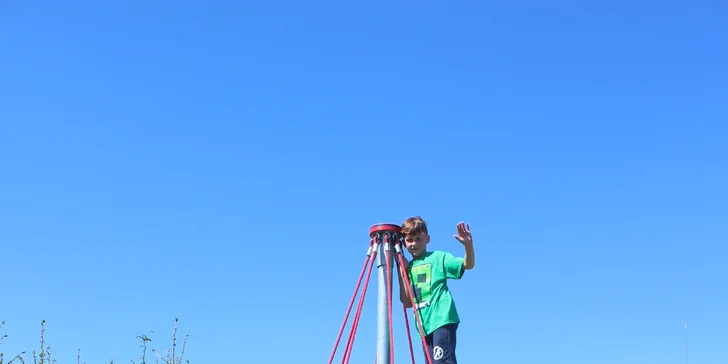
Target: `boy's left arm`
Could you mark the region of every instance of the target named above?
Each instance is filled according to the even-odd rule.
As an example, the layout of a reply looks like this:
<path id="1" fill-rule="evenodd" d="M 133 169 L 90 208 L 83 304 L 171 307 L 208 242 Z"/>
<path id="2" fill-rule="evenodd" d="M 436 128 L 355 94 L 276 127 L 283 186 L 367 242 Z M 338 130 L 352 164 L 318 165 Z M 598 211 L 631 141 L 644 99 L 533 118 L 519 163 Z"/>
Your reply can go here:
<path id="1" fill-rule="evenodd" d="M 473 245 L 471 241 L 469 244 L 464 244 L 465 248 L 465 251 L 463 263 L 463 268 L 467 270 L 472 269 L 473 269 L 475 262 L 475 255 Z"/>
<path id="2" fill-rule="evenodd" d="M 464 222 L 460 222 L 457 226 L 458 234 L 453 236 L 464 246 L 465 250 L 464 259 L 462 265 L 465 270 L 473 269 L 475 262 L 475 255 L 473 245 L 472 233 L 471 235 L 469 224 L 465 224 Z"/>

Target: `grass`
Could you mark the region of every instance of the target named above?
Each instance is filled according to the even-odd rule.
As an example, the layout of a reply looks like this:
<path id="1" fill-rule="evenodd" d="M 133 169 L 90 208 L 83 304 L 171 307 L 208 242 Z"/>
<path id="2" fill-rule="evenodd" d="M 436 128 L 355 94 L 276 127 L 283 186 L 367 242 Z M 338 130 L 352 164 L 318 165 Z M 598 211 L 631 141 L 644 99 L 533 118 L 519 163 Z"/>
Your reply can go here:
<path id="1" fill-rule="evenodd" d="M 39 351 L 34 350 L 31 352 L 32 363 L 27 356 L 27 352 L 23 351 L 11 357 L 6 361 L 6 356 L 0 347 L 0 364 L 58 364 L 57 359 L 52 357 L 51 346 L 46 345 L 45 338 L 45 330 L 46 319 L 41 320 L 40 341 Z M 189 359 L 184 359 L 184 355 L 189 335 L 185 335 L 184 340 L 178 354 L 177 345 L 177 326 L 179 319 L 175 318 L 174 328 L 172 338 L 172 349 L 165 349 L 163 355 L 153 347 L 150 352 L 154 355 L 153 359 L 155 364 L 182 364 L 184 360 L 186 364 L 190 363 Z M 152 364 L 147 359 L 149 344 L 152 340 L 149 335 L 154 332 L 151 332 L 137 336 L 140 341 L 141 355 L 139 363 L 131 360 L 132 364 Z M 81 350 L 78 348 L 77 360 L 77 364 L 82 364 L 81 355 Z M 0 345 L 9 337 L 6 333 L 0 336 Z M 116 364 L 117 358 L 110 358 L 108 364 Z M 0 330 L 7 323 L 3 320 L 0 324 Z"/>

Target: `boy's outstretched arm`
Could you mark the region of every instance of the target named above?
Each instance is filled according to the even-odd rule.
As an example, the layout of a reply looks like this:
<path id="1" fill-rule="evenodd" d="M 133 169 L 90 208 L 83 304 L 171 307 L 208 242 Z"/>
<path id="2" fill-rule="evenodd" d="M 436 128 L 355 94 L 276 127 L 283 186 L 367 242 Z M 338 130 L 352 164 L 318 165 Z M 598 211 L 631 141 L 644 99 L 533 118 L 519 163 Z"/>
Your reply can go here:
<path id="1" fill-rule="evenodd" d="M 463 268 L 467 270 L 473 269 L 475 262 L 475 254 L 474 252 L 472 235 L 470 229 L 469 224 L 465 224 L 464 222 L 460 222 L 457 226 L 458 234 L 453 236 L 464 246 L 465 250 L 463 264 Z"/>
<path id="2" fill-rule="evenodd" d="M 465 247 L 465 251 L 463 264 L 463 268 L 467 270 L 472 269 L 473 269 L 475 262 L 475 255 L 473 246 L 472 241 L 471 243 L 466 245 L 464 244 Z"/>

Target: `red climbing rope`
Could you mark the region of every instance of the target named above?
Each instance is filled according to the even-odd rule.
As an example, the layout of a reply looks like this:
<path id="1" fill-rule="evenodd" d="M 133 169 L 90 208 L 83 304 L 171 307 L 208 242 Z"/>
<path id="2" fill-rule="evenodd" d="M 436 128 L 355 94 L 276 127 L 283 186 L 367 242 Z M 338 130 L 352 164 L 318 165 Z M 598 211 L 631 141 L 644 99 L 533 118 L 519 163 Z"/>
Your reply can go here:
<path id="1" fill-rule="evenodd" d="M 368 249 L 367 254 L 361 272 L 358 279 L 354 293 L 351 299 L 343 322 L 339 333 L 336 340 L 335 345 L 330 357 L 328 364 L 332 363 L 334 358 L 347 322 L 350 314 L 358 292 L 367 267 L 367 264 L 371 258 L 374 239 L 370 241 L 369 251 Z"/>
<path id="2" fill-rule="evenodd" d="M 432 359 L 429 352 L 427 348 L 424 332 L 417 308 L 408 274 L 403 274 L 404 282 L 406 286 L 408 295 L 412 304 L 412 307 L 417 325 L 420 335 L 428 364 L 432 364 Z M 406 272 L 406 266 L 400 244 L 397 244 L 396 247 L 397 253 L 399 260 L 399 266 L 403 272 Z"/>
<path id="3" fill-rule="evenodd" d="M 404 304 L 402 306 L 404 314 L 404 317 L 409 346 L 412 362 L 412 364 L 415 364 L 415 360 L 413 346 L 409 325 L 407 311 L 406 305 L 405 307 Z"/>
<path id="4" fill-rule="evenodd" d="M 353 347 L 354 340 L 360 317 L 365 297 L 374 263 L 376 259 L 378 244 L 375 240 L 371 254 L 369 269 L 367 276 L 359 302 L 354 320 L 351 328 L 350 335 L 344 355 L 342 359 L 342 364 L 348 364 L 351 354 Z"/>

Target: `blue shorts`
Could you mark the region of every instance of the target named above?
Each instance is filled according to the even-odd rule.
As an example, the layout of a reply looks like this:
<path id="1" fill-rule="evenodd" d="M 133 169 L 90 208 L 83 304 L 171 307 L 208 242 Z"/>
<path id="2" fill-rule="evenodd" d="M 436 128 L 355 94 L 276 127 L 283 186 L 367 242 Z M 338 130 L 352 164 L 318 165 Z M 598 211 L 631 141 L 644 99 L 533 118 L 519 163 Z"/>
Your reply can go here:
<path id="1" fill-rule="evenodd" d="M 433 364 L 457 364 L 455 352 L 456 346 L 456 332 L 458 327 L 458 323 L 444 325 L 425 337 L 428 351 Z"/>

